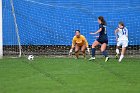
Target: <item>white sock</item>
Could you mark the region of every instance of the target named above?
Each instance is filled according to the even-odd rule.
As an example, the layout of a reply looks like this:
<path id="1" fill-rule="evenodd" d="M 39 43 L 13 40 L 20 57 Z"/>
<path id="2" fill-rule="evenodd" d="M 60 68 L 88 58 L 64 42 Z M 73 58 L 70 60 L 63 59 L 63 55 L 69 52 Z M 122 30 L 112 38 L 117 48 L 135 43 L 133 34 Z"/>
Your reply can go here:
<path id="1" fill-rule="evenodd" d="M 120 63 L 122 59 L 123 59 L 124 55 L 121 55 L 119 61 Z"/>
<path id="2" fill-rule="evenodd" d="M 116 53 L 119 54 L 119 49 L 116 49 Z"/>

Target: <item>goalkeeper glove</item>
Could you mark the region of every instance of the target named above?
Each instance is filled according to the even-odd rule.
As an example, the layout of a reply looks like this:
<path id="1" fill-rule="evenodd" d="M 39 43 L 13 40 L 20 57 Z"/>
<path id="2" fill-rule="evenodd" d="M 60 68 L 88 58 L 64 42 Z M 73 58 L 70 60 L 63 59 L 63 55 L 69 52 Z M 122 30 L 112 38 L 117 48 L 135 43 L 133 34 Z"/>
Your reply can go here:
<path id="1" fill-rule="evenodd" d="M 87 51 L 90 55 L 90 48 L 87 48 Z"/>
<path id="2" fill-rule="evenodd" d="M 73 55 L 72 54 L 73 49 L 70 49 L 69 54 L 69 55 Z"/>

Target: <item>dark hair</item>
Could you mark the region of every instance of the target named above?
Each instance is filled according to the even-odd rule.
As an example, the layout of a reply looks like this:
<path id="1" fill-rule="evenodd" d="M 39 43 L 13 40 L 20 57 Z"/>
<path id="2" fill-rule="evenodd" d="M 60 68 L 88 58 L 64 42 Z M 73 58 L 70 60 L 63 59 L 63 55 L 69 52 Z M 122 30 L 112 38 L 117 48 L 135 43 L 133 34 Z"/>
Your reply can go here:
<path id="1" fill-rule="evenodd" d="M 106 21 L 105 21 L 103 16 L 99 16 L 98 18 L 101 22 L 101 24 L 106 25 L 107 25 Z"/>
<path id="2" fill-rule="evenodd" d="M 125 26 L 123 22 L 119 22 L 119 25 L 123 26 L 124 28 Z"/>
<path id="3" fill-rule="evenodd" d="M 80 30 L 75 30 L 76 33 L 78 31 L 80 34 Z"/>

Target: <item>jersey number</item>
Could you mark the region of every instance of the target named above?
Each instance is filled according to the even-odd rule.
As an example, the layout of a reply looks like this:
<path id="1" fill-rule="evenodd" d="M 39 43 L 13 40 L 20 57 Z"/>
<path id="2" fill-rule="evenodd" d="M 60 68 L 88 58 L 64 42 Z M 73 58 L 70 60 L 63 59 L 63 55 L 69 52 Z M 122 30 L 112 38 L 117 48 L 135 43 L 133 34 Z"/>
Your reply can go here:
<path id="1" fill-rule="evenodd" d="M 124 35 L 126 35 L 126 30 L 122 29 L 123 36 Z"/>
<path id="2" fill-rule="evenodd" d="M 102 26 L 104 27 L 104 34 L 107 34 L 106 26 Z"/>

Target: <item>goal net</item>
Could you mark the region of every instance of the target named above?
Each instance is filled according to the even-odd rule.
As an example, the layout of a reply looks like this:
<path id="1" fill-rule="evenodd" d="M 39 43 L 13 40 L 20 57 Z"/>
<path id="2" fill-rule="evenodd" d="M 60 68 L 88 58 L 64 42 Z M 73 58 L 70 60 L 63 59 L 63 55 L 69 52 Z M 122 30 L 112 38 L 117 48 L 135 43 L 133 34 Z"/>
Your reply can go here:
<path id="1" fill-rule="evenodd" d="M 140 17 L 140 2 L 137 0 L 131 2 L 128 0 L 124 0 L 120 1 L 116 0 L 90 0 L 86 1 L 78 0 L 71 0 L 67 1 L 63 0 L 54 0 L 56 1 L 48 0 L 2 0 L 3 18 L 3 47 L 4 55 L 13 56 L 19 56 L 21 51 L 21 54 L 30 55 L 28 54 L 41 55 L 68 55 L 69 49 L 70 49 L 75 30 L 80 30 L 82 35 L 86 37 L 89 43 L 90 48 L 96 37 L 89 34 L 90 32 L 94 32 L 98 30 L 98 26 L 97 17 L 101 15 L 105 17 L 108 25 L 107 28 L 109 40 L 109 44 L 107 50 L 109 51 L 109 55 L 114 55 L 115 53 L 116 40 L 115 39 L 114 31 L 117 27 L 119 21 L 123 21 L 128 29 L 129 31 L 129 46 L 127 49 L 127 55 L 133 57 L 139 57 L 140 51 L 140 23 L 139 21 Z M 101 54 L 98 50 L 96 54 Z M 20 48 L 21 45 L 21 50 Z"/>

